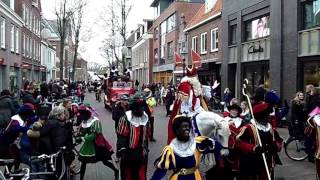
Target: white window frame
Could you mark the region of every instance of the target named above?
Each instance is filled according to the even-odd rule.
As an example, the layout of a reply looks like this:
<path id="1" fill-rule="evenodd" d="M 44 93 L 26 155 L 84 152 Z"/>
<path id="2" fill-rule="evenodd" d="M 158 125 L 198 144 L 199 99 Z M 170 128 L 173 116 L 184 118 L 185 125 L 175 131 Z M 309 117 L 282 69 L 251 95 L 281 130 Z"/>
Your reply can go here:
<path id="1" fill-rule="evenodd" d="M 22 3 L 22 18 L 24 22 L 25 20 L 25 3 Z"/>
<path id="2" fill-rule="evenodd" d="M 22 56 L 25 56 L 25 36 L 23 32 L 22 35 Z"/>
<path id="3" fill-rule="evenodd" d="M 211 44 L 210 42 L 211 48 L 211 52 L 217 52 L 219 49 L 219 47 L 217 46 L 219 42 L 219 33 L 218 28 L 214 28 L 216 29 L 212 29 L 211 32 Z M 218 33 L 218 38 L 217 36 Z"/>
<path id="4" fill-rule="evenodd" d="M 20 52 L 19 53 L 20 49 L 20 47 L 19 49 L 20 45 L 20 40 L 19 36 L 20 38 L 19 33 L 19 28 L 16 27 L 15 30 L 15 51 L 18 55 Z"/>
<path id="5" fill-rule="evenodd" d="M 0 31 L 0 35 L 1 33 L 0 39 L 1 37 L 1 44 L 0 42 L 1 48 L 5 49 L 6 47 L 6 19 L 2 17 L 1 16 Z"/>
<path id="6" fill-rule="evenodd" d="M 198 40 L 198 36 L 194 36 L 193 38 L 192 36 L 192 51 L 193 49 L 196 53 L 197 51 L 197 46 Z"/>
<path id="7" fill-rule="evenodd" d="M 204 33 L 202 33 L 201 36 L 200 40 L 201 44 L 200 42 L 201 52 L 200 50 L 201 54 L 206 54 L 207 52 L 207 32 Z M 206 42 L 203 42 L 204 41 Z"/>
<path id="8" fill-rule="evenodd" d="M 12 24 L 11 23 L 10 30 L 10 48 L 11 52 L 15 52 L 15 26 Z"/>

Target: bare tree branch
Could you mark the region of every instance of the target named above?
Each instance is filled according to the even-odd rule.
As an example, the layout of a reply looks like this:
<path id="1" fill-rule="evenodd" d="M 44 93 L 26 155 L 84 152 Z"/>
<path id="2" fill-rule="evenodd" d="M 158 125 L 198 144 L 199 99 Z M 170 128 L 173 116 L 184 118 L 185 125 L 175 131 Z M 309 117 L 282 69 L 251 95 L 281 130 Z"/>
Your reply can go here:
<path id="1" fill-rule="evenodd" d="M 80 33 L 82 28 L 83 18 L 84 8 L 87 4 L 86 2 L 82 0 L 79 0 L 75 2 L 74 7 L 74 11 L 71 18 L 71 23 L 74 45 L 74 52 L 73 63 L 72 80 L 75 81 L 75 72 L 77 59 L 78 55 L 78 51 L 80 40 Z"/>

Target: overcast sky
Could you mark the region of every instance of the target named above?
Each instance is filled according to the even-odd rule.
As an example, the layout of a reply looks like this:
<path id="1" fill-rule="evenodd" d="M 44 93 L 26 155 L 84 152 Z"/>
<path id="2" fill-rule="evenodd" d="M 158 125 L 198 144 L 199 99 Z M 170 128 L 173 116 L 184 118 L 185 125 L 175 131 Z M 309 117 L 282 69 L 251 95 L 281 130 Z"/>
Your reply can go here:
<path id="1" fill-rule="evenodd" d="M 101 64 L 106 64 L 104 58 L 100 56 L 99 48 L 102 46 L 101 41 L 106 36 L 100 32 L 103 32 L 102 25 L 103 24 L 97 23 L 100 16 L 104 14 L 104 9 L 111 0 L 87 0 L 88 4 L 85 11 L 84 20 L 85 28 L 90 30 L 92 32 L 92 36 L 88 42 L 81 42 L 80 47 L 81 54 L 87 61 L 92 62 L 97 62 Z M 143 19 L 154 19 L 154 10 L 150 6 L 153 0 L 130 0 L 134 2 L 133 3 L 133 7 L 128 19 L 128 32 L 135 29 L 139 23 L 141 23 Z M 43 16 L 47 19 L 55 19 L 54 11 L 56 2 L 59 2 L 59 0 L 41 0 Z"/>

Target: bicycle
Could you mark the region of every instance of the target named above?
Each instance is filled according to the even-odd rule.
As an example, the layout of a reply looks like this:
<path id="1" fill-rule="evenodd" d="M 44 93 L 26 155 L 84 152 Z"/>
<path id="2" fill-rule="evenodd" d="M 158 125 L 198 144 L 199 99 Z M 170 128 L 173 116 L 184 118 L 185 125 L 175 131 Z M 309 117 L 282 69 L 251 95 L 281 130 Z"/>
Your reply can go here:
<path id="1" fill-rule="evenodd" d="M 65 175 L 67 168 L 65 165 L 64 160 L 63 152 L 66 148 L 67 147 L 62 147 L 58 152 L 50 155 L 43 154 L 38 156 L 34 156 L 30 158 L 31 162 L 40 163 L 44 163 L 44 168 L 46 169 L 42 172 L 30 172 L 30 168 L 23 168 L 20 170 L 13 172 L 10 171 L 9 166 L 10 166 L 14 163 L 14 159 L 0 159 L 0 166 L 4 166 L 5 167 L 4 172 L 0 172 L 0 179 L 3 180 L 10 180 L 15 179 L 28 180 L 32 177 L 39 176 L 47 176 L 45 177 L 54 176 L 56 180 L 57 179 L 60 180 Z M 59 176 L 56 167 L 57 159 L 60 155 L 61 157 L 61 172 Z"/>
<path id="2" fill-rule="evenodd" d="M 291 122 L 292 131 L 293 132 L 288 134 L 291 134 L 288 138 L 284 143 L 284 147 L 286 156 L 290 159 L 296 161 L 302 161 L 308 158 L 308 153 L 307 155 L 305 144 L 304 146 L 305 141 L 303 136 L 299 135 L 298 131 L 300 123 L 297 121 L 293 121 L 295 122 Z"/>

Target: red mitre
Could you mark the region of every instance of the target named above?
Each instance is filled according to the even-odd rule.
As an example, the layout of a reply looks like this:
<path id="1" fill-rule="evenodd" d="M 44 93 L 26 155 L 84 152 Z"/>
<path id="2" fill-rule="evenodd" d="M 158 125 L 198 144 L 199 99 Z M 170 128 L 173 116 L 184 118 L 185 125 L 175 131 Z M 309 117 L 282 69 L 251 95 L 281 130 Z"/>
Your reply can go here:
<path id="1" fill-rule="evenodd" d="M 198 69 L 194 66 L 190 67 L 192 68 L 186 68 L 187 70 L 187 76 L 189 77 L 193 77 L 197 76 L 197 71 Z"/>

